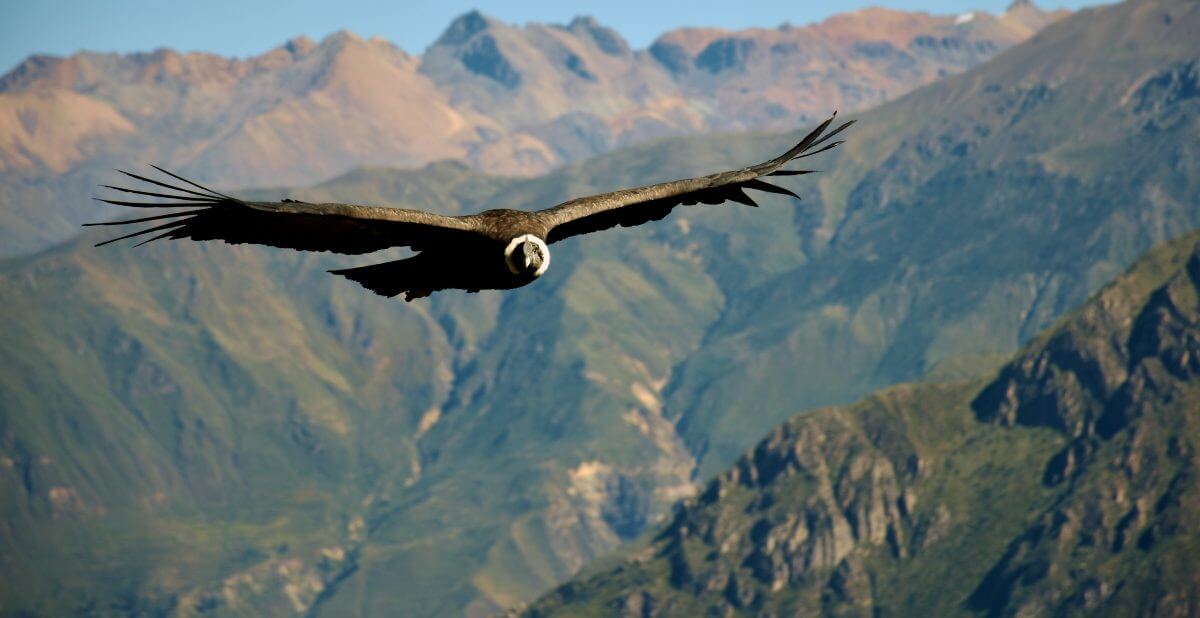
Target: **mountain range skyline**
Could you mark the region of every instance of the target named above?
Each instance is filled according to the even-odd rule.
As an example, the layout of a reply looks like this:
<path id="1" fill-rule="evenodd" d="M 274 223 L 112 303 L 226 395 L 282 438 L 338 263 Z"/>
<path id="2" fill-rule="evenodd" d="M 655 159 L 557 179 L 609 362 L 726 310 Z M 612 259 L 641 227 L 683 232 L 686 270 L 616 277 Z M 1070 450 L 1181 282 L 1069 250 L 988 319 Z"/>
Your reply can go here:
<path id="1" fill-rule="evenodd" d="M 406 4 L 402 7 L 386 7 L 364 0 L 331 4 L 310 2 L 292 3 L 284 13 L 270 5 L 227 2 L 176 5 L 127 0 L 109 3 L 73 2 L 56 3 L 18 2 L 8 10 L 8 18 L 0 22 L 0 72 L 9 72 L 29 56 L 67 56 L 86 51 L 121 54 L 166 49 L 242 58 L 260 55 L 291 39 L 303 37 L 319 40 L 343 30 L 388 40 L 407 53 L 419 54 L 428 49 L 454 19 L 474 10 L 513 25 L 565 25 L 578 17 L 591 17 L 616 31 L 635 49 L 646 49 L 666 31 L 684 28 L 718 28 L 732 30 L 790 25 L 814 25 L 836 14 L 875 7 L 942 15 L 965 15 L 977 11 L 998 15 L 1014 3 L 1009 0 L 856 0 L 835 5 L 797 5 L 771 0 L 754 0 L 733 5 L 721 3 L 698 5 L 673 2 L 650 4 L 628 1 L 557 4 L 538 0 L 516 2 L 466 1 Z M 1035 4 L 1044 10 L 1076 10 L 1101 3 L 1094 0 L 1041 0 Z M 241 21 L 222 18 L 237 11 Z"/>
<path id="2" fill-rule="evenodd" d="M 1018 4 L 999 16 L 975 14 L 970 20 L 882 9 L 840 14 L 813 26 L 745 30 L 683 29 L 666 32 L 647 50 L 633 50 L 617 32 L 590 18 L 577 18 L 565 26 L 512 25 L 475 11 L 458 16 L 424 54 L 414 57 L 381 38 L 365 39 L 346 30 L 317 41 L 297 37 L 259 56 L 238 60 L 211 54 L 168 50 L 120 55 L 83 52 L 66 58 L 34 56 L 0 78 L 0 255 L 20 254 L 76 234 L 78 224 L 106 216 L 88 197 L 113 169 L 152 162 L 219 188 L 310 185 L 362 166 L 415 168 L 435 160 L 454 159 L 491 174 L 530 177 L 621 147 L 673 135 L 794 129 L 824 118 L 831 112 L 853 113 L 993 57 L 1068 13 Z"/>

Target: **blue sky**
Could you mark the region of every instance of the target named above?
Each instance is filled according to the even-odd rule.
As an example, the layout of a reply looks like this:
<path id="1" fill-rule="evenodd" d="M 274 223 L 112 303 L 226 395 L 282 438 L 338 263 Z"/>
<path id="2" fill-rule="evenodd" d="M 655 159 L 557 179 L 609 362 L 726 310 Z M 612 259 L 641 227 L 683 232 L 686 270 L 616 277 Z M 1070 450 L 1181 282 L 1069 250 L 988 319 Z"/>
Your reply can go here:
<path id="1" fill-rule="evenodd" d="M 523 23 L 531 21 L 565 23 L 573 16 L 587 14 L 616 29 L 636 48 L 645 48 L 661 32 L 683 26 L 716 26 L 730 28 L 774 26 L 787 21 L 798 25 L 818 21 L 834 13 L 873 5 L 948 14 L 977 10 L 1001 13 L 1010 0 L 849 0 L 841 3 L 788 0 L 726 0 L 719 2 L 676 0 L 661 2 L 618 0 L 567 2 L 548 0 L 460 0 L 416 1 L 356 0 L 273 2 L 222 0 L 0 0 L 0 72 L 6 72 L 27 56 L 36 53 L 67 55 L 80 50 L 124 52 L 169 47 L 184 51 L 200 50 L 241 57 L 260 53 L 302 33 L 317 40 L 343 27 L 366 37 L 380 35 L 412 53 L 422 52 L 454 17 L 474 8 L 508 22 Z M 1078 0 L 1039 0 L 1042 8 L 1075 8 L 1096 3 Z"/>

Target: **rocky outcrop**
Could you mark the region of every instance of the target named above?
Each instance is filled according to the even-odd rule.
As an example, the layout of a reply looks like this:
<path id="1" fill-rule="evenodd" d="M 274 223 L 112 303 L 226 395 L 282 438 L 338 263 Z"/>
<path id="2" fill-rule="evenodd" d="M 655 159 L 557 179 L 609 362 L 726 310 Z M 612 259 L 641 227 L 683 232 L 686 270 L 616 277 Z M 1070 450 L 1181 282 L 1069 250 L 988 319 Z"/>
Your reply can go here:
<path id="1" fill-rule="evenodd" d="M 1008 612 L 1059 613 L 1130 607 L 1159 615 L 1191 615 L 1200 601 L 1200 588 L 1193 576 L 1162 569 L 1165 562 L 1155 561 L 1154 578 L 1129 568 L 1112 568 L 1124 558 L 1132 562 L 1152 551 L 1167 552 L 1200 539 L 1200 524 L 1183 514 L 1200 508 L 1198 437 L 1195 413 L 1200 373 L 1200 243 L 1188 250 L 1162 251 L 1104 291 L 1038 348 L 1007 367 L 999 380 L 982 393 L 975 406 L 983 419 L 1001 423 L 1049 426 L 1070 436 L 1070 442 L 1047 462 L 1043 482 L 1067 487 L 1056 503 L 1016 538 L 969 598 L 969 607 L 998 616 Z M 1145 280 L 1154 278 L 1154 269 L 1173 273 L 1147 296 Z"/>
<path id="2" fill-rule="evenodd" d="M 698 68 L 714 73 L 745 67 L 757 47 L 756 42 L 751 39 L 730 37 L 719 39 L 709 44 L 695 59 L 695 64 Z"/>
<path id="3" fill-rule="evenodd" d="M 921 473 L 921 463 L 911 444 L 896 443 L 890 453 L 873 446 L 855 416 L 840 409 L 806 415 L 776 430 L 728 472 L 709 483 L 702 493 L 690 500 L 655 539 L 655 560 L 664 563 L 670 588 L 706 599 L 705 603 L 741 610 L 763 609 L 770 596 L 782 590 L 826 590 L 838 597 L 829 603 L 852 605 L 871 601 L 872 595 L 862 557 L 876 550 L 898 558 L 920 549 L 914 542 L 933 543 L 945 522 L 914 518 L 917 493 L 912 485 Z M 666 615 L 682 610 L 678 603 L 664 601 L 653 589 L 637 589 L 621 601 L 628 615 Z"/>
<path id="4" fill-rule="evenodd" d="M 520 74 L 498 48 L 495 37 L 485 35 L 473 39 L 461 51 L 459 57 L 464 67 L 470 72 L 493 80 L 507 88 L 514 89 L 520 86 L 522 79 Z"/>
<path id="5" fill-rule="evenodd" d="M 1003 368 L 998 379 L 981 392 L 973 405 L 980 420 L 1008 425 L 1046 426 L 1067 434 L 1074 440 L 1050 463 L 1046 473 L 1047 482 L 1060 482 L 1079 468 L 1080 459 L 1093 451 L 1099 442 L 1112 437 L 1146 412 L 1179 396 L 1177 389 L 1200 374 L 1200 254 L 1191 254 L 1173 276 L 1145 300 L 1137 289 L 1118 283 L 1110 286 L 1071 318 L 1068 324 L 1046 336 L 1045 343 L 1030 350 Z"/>

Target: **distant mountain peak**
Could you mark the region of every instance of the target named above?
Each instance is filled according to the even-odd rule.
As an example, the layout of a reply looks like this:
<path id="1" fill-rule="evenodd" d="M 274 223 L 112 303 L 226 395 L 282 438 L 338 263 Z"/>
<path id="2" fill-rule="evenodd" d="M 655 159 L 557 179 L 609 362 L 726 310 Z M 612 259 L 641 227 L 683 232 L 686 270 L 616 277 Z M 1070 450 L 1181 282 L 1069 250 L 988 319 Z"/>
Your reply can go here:
<path id="1" fill-rule="evenodd" d="M 588 15 L 578 15 L 571 20 L 567 25 L 568 29 L 573 29 L 579 27 L 596 27 L 601 25 L 599 23 L 594 16 Z"/>
<path id="2" fill-rule="evenodd" d="M 490 28 L 496 21 L 477 10 L 472 10 L 454 19 L 447 28 L 437 40 L 434 45 L 461 45 L 476 35 Z"/>
<path id="3" fill-rule="evenodd" d="M 301 56 L 305 55 L 314 49 L 317 45 L 315 41 L 307 36 L 301 35 L 287 41 L 284 46 L 286 50 L 295 56 Z"/>
<path id="4" fill-rule="evenodd" d="M 9 92 L 25 88 L 37 81 L 46 77 L 58 68 L 64 61 L 62 57 L 43 54 L 29 56 L 7 73 L 0 77 L 0 92 Z"/>
<path id="5" fill-rule="evenodd" d="M 587 35 L 597 46 L 601 51 L 609 55 L 625 55 L 631 51 L 627 42 L 617 31 L 598 22 L 592 15 L 581 15 L 574 18 L 566 25 L 566 30 L 578 34 Z"/>
<path id="6" fill-rule="evenodd" d="M 325 37 L 321 42 L 321 46 L 339 46 L 353 42 L 361 42 L 364 40 L 352 31 L 345 29 L 340 29 L 335 32 Z"/>

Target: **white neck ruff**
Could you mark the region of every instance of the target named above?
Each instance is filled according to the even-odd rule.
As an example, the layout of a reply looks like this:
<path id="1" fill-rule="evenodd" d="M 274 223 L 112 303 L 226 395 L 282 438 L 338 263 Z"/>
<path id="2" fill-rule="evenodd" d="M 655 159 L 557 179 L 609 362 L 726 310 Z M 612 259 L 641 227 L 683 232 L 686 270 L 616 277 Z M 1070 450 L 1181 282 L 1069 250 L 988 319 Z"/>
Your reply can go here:
<path id="1" fill-rule="evenodd" d="M 522 271 L 514 261 L 514 250 L 521 244 L 525 242 L 531 242 L 539 248 L 543 256 L 543 260 L 540 266 L 534 273 L 534 277 L 540 277 L 548 268 L 550 261 L 550 253 L 548 247 L 544 241 L 536 236 L 531 234 L 524 234 L 511 240 L 505 249 L 504 254 L 507 267 L 514 274 L 521 274 Z"/>

